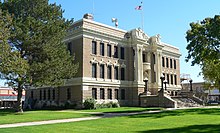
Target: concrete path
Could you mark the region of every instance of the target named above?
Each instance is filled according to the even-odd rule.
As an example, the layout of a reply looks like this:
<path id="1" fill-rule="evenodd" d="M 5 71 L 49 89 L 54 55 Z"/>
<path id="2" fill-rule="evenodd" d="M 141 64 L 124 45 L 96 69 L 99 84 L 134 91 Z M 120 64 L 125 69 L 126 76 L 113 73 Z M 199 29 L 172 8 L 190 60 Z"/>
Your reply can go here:
<path id="1" fill-rule="evenodd" d="M 168 108 L 164 110 L 147 111 L 139 112 L 123 113 L 106 113 L 92 112 L 92 114 L 98 114 L 102 116 L 89 117 L 79 118 L 64 119 L 54 120 L 41 121 L 33 122 L 16 123 L 12 124 L 6 124 L 0 125 L 0 128 L 10 128 L 14 127 L 31 126 L 37 125 L 54 124 L 59 123 L 76 122 L 80 121 L 93 120 L 103 118 L 108 118 L 122 116 L 127 116 L 140 114 L 153 113 L 161 112 L 167 110 L 171 110 L 184 109 L 188 109 L 186 108 Z M 205 108 L 220 108 L 220 106 L 215 106 L 217 107 L 211 106 L 209 107 L 202 107 Z M 200 107 L 189 107 L 192 108 L 202 108 Z"/>

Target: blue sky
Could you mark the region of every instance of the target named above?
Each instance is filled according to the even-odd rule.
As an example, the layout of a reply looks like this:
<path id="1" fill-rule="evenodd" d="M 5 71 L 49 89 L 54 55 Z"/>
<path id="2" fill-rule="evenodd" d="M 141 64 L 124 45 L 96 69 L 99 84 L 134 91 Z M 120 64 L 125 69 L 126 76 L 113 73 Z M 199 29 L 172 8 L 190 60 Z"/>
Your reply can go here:
<path id="1" fill-rule="evenodd" d="M 160 34 L 162 41 L 170 44 L 175 46 L 179 48 L 182 54 L 180 60 L 181 64 L 181 73 L 186 73 L 190 74 L 192 79 L 196 82 L 203 81 L 202 77 L 197 77 L 200 71 L 200 67 L 196 66 L 192 67 L 190 63 L 185 63 L 185 58 L 187 54 L 186 48 L 187 44 L 185 37 L 186 35 L 186 31 L 190 28 L 189 25 L 190 22 L 196 22 L 202 20 L 207 17 L 212 17 L 215 15 L 220 13 L 220 0 L 142 0 L 144 5 L 143 4 L 144 18 L 144 31 L 150 36 Z M 95 21 L 114 26 L 115 25 L 111 22 L 111 18 L 114 17 L 118 19 L 119 23 L 119 28 L 126 30 L 130 30 L 136 28 L 141 27 L 141 12 L 134 9 L 137 6 L 141 4 L 141 0 L 50 0 L 50 2 L 60 4 L 65 11 L 64 13 L 64 17 L 69 19 L 73 17 L 75 21 L 81 19 L 85 13 L 94 13 L 94 17 Z"/>

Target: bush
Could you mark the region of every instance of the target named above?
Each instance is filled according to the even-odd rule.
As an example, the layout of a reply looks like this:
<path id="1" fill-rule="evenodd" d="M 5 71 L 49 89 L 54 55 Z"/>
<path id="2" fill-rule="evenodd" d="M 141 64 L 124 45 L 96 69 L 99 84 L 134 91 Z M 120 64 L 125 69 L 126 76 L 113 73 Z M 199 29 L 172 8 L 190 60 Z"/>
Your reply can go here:
<path id="1" fill-rule="evenodd" d="M 87 99 L 84 101 L 84 108 L 87 109 L 95 109 L 96 107 L 96 103 L 95 99 L 91 98 Z"/>
<path id="2" fill-rule="evenodd" d="M 96 109 L 105 108 L 117 108 L 121 106 L 116 102 L 111 102 L 113 101 L 106 103 L 96 104 Z"/>

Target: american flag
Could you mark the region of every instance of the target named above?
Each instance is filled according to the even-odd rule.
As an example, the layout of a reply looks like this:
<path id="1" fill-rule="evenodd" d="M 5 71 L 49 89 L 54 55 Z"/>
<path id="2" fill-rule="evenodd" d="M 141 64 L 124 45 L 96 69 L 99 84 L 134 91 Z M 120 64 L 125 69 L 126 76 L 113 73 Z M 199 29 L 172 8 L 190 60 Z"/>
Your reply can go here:
<path id="1" fill-rule="evenodd" d="M 140 5 L 136 7 L 135 6 L 135 10 L 142 10 L 142 3 L 141 1 L 141 5 Z"/>

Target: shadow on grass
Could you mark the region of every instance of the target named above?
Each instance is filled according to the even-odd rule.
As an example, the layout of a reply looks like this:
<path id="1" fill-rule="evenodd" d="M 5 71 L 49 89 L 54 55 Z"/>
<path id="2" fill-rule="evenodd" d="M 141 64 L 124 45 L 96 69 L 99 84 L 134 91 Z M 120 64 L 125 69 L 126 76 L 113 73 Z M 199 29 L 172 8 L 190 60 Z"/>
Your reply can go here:
<path id="1" fill-rule="evenodd" d="M 207 124 L 209 125 L 195 125 L 183 127 L 168 129 L 162 129 L 154 130 L 142 131 L 138 131 L 138 133 L 219 133 L 220 129 L 220 125 L 213 125 L 209 124 L 211 125 Z"/>
<path id="2" fill-rule="evenodd" d="M 0 116 L 4 116 L 8 115 L 15 114 L 15 110 L 13 109 L 0 109 Z"/>
<path id="3" fill-rule="evenodd" d="M 130 113 L 139 112 L 150 111 L 161 110 L 161 108 L 145 108 L 147 109 L 139 110 L 134 110 L 136 109 L 132 110 L 122 110 L 116 111 L 118 110 L 110 111 L 106 111 L 103 113 Z"/>
<path id="4" fill-rule="evenodd" d="M 202 108 L 198 109 L 190 109 L 176 110 L 166 111 L 151 113 L 140 114 L 138 115 L 128 116 L 131 118 L 143 118 L 147 117 L 156 118 L 160 118 L 168 116 L 179 116 L 187 114 L 188 115 L 201 114 L 216 115 L 220 115 L 220 108 L 215 108 L 209 109 L 205 108 Z"/>

